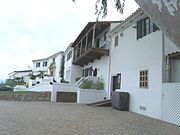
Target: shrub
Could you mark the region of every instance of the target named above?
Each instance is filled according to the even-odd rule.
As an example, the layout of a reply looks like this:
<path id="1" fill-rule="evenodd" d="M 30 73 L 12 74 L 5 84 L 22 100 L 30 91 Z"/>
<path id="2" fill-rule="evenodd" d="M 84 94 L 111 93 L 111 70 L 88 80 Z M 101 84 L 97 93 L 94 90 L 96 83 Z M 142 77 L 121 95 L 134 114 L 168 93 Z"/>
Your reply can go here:
<path id="1" fill-rule="evenodd" d="M 95 82 L 94 82 L 91 80 L 85 80 L 85 82 L 84 80 L 80 86 L 80 88 L 85 89 L 90 89 L 103 90 L 104 88 L 104 83 L 103 82 L 99 80 Z"/>
<path id="2" fill-rule="evenodd" d="M 32 74 L 31 72 L 29 75 L 30 79 L 32 79 L 32 80 L 36 79 L 37 76 Z"/>
<path id="3" fill-rule="evenodd" d="M 95 82 L 95 89 L 99 90 L 103 90 L 104 88 L 104 83 L 103 82 L 98 80 L 99 81 Z"/>
<path id="4" fill-rule="evenodd" d="M 80 88 L 85 89 L 92 89 L 93 85 L 93 81 L 91 80 L 84 80 L 80 86 Z"/>

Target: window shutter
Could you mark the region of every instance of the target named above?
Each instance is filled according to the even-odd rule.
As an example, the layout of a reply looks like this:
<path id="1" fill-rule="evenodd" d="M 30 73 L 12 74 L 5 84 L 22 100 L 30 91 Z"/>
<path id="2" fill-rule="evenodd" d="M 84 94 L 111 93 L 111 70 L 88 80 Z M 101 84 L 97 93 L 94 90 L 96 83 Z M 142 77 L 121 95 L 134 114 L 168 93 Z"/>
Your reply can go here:
<path id="1" fill-rule="evenodd" d="M 141 20 L 137 22 L 137 40 L 140 38 L 142 38 L 142 20 Z"/>

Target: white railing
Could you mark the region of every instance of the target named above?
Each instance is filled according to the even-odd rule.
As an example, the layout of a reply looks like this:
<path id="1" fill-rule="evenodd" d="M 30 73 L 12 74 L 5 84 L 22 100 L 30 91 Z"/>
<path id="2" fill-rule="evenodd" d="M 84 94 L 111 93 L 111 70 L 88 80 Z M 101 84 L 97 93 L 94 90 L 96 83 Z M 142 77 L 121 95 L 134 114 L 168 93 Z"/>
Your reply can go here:
<path id="1" fill-rule="evenodd" d="M 108 49 L 109 49 L 109 41 L 107 40 L 105 41 L 100 41 L 100 43 L 99 48 Z"/>
<path id="2" fill-rule="evenodd" d="M 95 82 L 98 81 L 98 77 L 90 76 L 86 76 L 88 77 L 81 77 L 75 84 L 81 85 L 83 82 L 83 81 L 87 80 L 91 80 Z"/>
<path id="3" fill-rule="evenodd" d="M 80 85 L 85 79 L 85 77 L 81 77 L 77 82 L 74 83 Z"/>

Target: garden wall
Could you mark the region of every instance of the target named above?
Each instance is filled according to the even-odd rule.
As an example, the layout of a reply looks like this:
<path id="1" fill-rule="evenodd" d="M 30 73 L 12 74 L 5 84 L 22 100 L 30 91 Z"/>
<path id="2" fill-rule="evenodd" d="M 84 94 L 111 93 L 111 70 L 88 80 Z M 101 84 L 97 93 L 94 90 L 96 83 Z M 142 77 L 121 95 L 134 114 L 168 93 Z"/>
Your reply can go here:
<path id="1" fill-rule="evenodd" d="M 16 93 L 4 94 L 0 94 L 0 100 L 13 101 L 31 101 L 35 102 L 38 101 L 45 102 L 49 102 L 51 98 L 51 92 L 31 92 L 29 93 Z"/>

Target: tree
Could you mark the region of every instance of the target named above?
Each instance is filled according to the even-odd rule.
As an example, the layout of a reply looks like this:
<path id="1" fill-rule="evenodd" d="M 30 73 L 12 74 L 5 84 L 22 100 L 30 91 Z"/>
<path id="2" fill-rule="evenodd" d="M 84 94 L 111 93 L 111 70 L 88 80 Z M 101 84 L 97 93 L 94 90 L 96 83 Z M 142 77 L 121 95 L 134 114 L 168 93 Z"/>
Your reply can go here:
<path id="1" fill-rule="evenodd" d="M 108 0 L 97 0 L 95 4 L 95 10 L 96 10 L 95 14 L 97 15 L 97 20 L 101 14 L 103 18 L 107 16 L 108 6 Z M 115 4 L 115 6 L 116 10 L 122 14 L 123 12 L 124 7 L 125 3 L 126 0 L 114 0 Z M 71 0 L 74 2 L 75 2 L 75 0 Z"/>
<path id="2" fill-rule="evenodd" d="M 62 80 L 64 80 L 64 66 L 65 60 L 63 59 L 65 59 L 63 54 L 62 58 L 61 67 L 60 75 Z"/>

